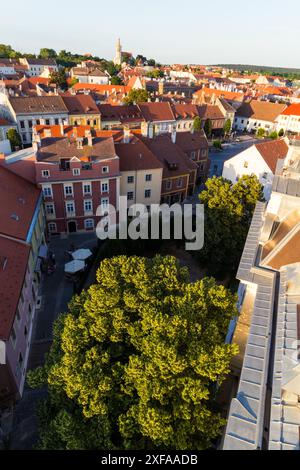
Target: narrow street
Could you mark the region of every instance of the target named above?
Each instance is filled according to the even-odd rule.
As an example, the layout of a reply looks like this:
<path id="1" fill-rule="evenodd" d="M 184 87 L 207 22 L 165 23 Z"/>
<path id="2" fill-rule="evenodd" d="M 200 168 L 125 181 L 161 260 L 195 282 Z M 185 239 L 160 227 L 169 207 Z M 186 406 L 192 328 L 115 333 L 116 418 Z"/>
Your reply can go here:
<path id="1" fill-rule="evenodd" d="M 97 240 L 95 233 L 88 234 L 77 234 L 71 235 L 67 238 L 62 238 L 52 239 L 49 245 L 49 249 L 55 254 L 56 265 L 56 269 L 54 273 L 50 275 L 43 275 L 40 291 L 41 299 L 41 308 L 36 311 L 35 321 L 30 352 L 28 366 L 28 370 L 35 368 L 43 364 L 45 355 L 49 351 L 52 341 L 52 330 L 53 324 L 59 314 L 66 311 L 69 302 L 73 294 L 73 284 L 65 279 L 64 273 L 65 255 L 65 251 L 69 249 L 70 244 L 73 243 L 76 249 L 83 248 L 92 248 L 96 246 Z M 46 397 L 46 390 L 32 390 L 25 382 L 25 387 L 22 400 L 15 407 L 13 415 L 10 445 L 10 449 L 14 450 L 29 449 L 33 448 L 37 441 L 37 425 L 36 410 L 38 402 L 42 399 Z"/>

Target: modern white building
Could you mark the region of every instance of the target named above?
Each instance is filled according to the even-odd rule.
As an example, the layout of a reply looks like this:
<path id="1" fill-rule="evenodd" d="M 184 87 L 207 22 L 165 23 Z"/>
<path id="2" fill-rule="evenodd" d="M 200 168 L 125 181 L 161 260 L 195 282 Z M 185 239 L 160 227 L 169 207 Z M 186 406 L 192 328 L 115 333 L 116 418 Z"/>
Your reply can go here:
<path id="1" fill-rule="evenodd" d="M 272 188 L 273 179 L 277 168 L 282 166 L 289 150 L 288 141 L 284 139 L 279 139 L 277 140 L 264 142 L 254 145 L 228 160 L 224 163 L 222 176 L 233 183 L 237 182 L 240 177 L 253 174 L 257 176 L 264 189 L 264 196 L 267 201 L 270 197 Z"/>
<path id="2" fill-rule="evenodd" d="M 12 118 L 17 124 L 18 130 L 24 145 L 32 143 L 32 130 L 34 125 L 49 125 L 68 124 L 68 110 L 61 96 L 52 96 L 25 97 L 12 97 L 7 100 L 7 107 L 10 112 Z"/>
<path id="3" fill-rule="evenodd" d="M 26 66 L 27 70 L 27 75 L 32 76 L 39 76 L 43 73 L 45 69 L 49 69 L 50 72 L 56 72 L 58 71 L 58 67 L 56 62 L 54 59 L 26 58 L 20 58 L 20 63 Z"/>
<path id="4" fill-rule="evenodd" d="M 76 78 L 79 82 L 80 83 L 84 83 L 101 85 L 105 85 L 109 84 L 110 76 L 107 72 L 104 72 L 97 68 L 83 67 L 76 67 L 72 68 L 71 73 L 72 78 Z"/>
<path id="5" fill-rule="evenodd" d="M 300 140 L 290 141 L 289 151 L 282 168 L 274 177 L 272 194 L 268 205 L 258 202 L 253 218 L 237 275 L 240 281 L 239 294 L 239 304 L 240 315 L 232 325 L 227 340 L 239 344 L 241 353 L 239 359 L 240 371 L 236 368 L 235 372 L 239 379 L 238 390 L 231 402 L 223 444 L 223 450 L 300 450 L 300 438 L 299 434 L 300 422 L 300 357 L 299 352 L 300 330 L 300 147 Z"/>
<path id="6" fill-rule="evenodd" d="M 249 102 L 244 102 L 237 111 L 235 117 L 233 126 L 234 130 L 239 131 L 255 132 L 261 128 L 267 132 L 271 132 L 276 129 L 276 120 L 281 113 L 285 110 L 286 106 L 285 104 L 281 104 L 273 103 L 266 101 L 261 101 L 253 100 Z"/>
<path id="7" fill-rule="evenodd" d="M 278 117 L 276 121 L 276 126 L 278 131 L 282 129 L 286 132 L 288 132 L 296 134 L 300 134 L 300 103 L 295 103 L 286 108 Z"/>

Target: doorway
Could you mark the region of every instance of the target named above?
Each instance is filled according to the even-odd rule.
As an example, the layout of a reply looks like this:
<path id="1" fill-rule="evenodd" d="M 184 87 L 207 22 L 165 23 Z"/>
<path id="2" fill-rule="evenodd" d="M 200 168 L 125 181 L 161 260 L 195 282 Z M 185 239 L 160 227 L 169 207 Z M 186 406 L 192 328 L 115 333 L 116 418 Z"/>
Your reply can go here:
<path id="1" fill-rule="evenodd" d="M 68 232 L 71 233 L 75 233 L 77 230 L 77 226 L 75 221 L 72 221 L 68 222 Z"/>

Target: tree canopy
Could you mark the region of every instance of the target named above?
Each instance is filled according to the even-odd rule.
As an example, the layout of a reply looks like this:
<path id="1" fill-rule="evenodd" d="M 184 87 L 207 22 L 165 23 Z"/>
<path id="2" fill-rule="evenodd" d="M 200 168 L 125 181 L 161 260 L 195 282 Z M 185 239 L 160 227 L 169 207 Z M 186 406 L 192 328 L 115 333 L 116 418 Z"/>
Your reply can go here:
<path id="1" fill-rule="evenodd" d="M 41 427 L 39 447 L 47 449 L 206 449 L 219 434 L 224 421 L 214 407 L 213 399 L 216 383 L 220 384 L 226 376 L 232 356 L 238 352 L 236 346 L 223 343 L 230 320 L 236 315 L 236 296 L 210 278 L 205 278 L 193 284 L 189 283 L 187 268 L 182 268 L 174 257 L 145 258 L 122 256 L 104 260 L 97 272 L 97 283 L 71 300 L 68 313 L 60 316 L 55 325 L 53 345 L 45 366 L 28 373 L 29 384 L 34 387 L 48 384 L 48 401 L 42 405 L 40 412 Z"/>
<path id="2" fill-rule="evenodd" d="M 232 124 L 230 119 L 227 119 L 225 122 L 223 131 L 225 135 L 231 134 L 230 133 L 232 128 Z"/>
<path id="3" fill-rule="evenodd" d="M 205 205 L 205 240 L 203 249 L 199 253 L 199 259 L 207 266 L 209 271 L 215 275 L 222 275 L 226 273 L 235 273 L 242 253 L 255 206 L 258 200 L 263 200 L 263 190 L 262 186 L 255 175 L 245 175 L 239 179 L 236 184 L 221 177 L 214 177 L 206 181 L 206 189 L 199 194 L 200 200 Z"/>
<path id="4" fill-rule="evenodd" d="M 204 126 L 204 130 L 207 137 L 210 138 L 212 134 L 212 122 L 209 118 L 207 119 L 206 120 Z"/>
<path id="5" fill-rule="evenodd" d="M 68 87 L 67 79 L 66 77 L 65 70 L 64 68 L 60 68 L 57 72 L 55 71 L 51 72 L 50 76 L 49 77 L 50 83 L 56 84 L 57 86 L 63 90 L 66 90 Z"/>
<path id="6" fill-rule="evenodd" d="M 148 92 L 144 89 L 131 89 L 128 94 L 123 100 L 125 104 L 131 104 L 143 102 L 147 102 L 149 97 L 149 96 Z"/>
<path id="7" fill-rule="evenodd" d="M 44 48 L 40 49 L 39 57 L 42 58 L 48 59 L 49 58 L 56 58 L 57 56 L 57 54 L 55 50 L 53 49 L 47 48 Z"/>
<path id="8" fill-rule="evenodd" d="M 200 132 L 202 128 L 202 124 L 201 119 L 199 116 L 196 116 L 194 119 L 193 123 L 193 127 L 196 132 Z"/>
<path id="9" fill-rule="evenodd" d="M 19 134 L 15 128 L 10 128 L 7 133 L 7 137 L 10 142 L 11 147 L 13 151 L 17 149 L 18 148 L 20 149 L 22 146 L 22 142 L 21 138 Z"/>

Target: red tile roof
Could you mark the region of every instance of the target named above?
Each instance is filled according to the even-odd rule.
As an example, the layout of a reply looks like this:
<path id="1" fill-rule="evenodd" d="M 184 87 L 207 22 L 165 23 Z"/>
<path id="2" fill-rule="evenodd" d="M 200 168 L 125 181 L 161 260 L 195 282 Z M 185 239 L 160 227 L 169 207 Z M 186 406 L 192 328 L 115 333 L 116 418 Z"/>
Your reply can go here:
<path id="1" fill-rule="evenodd" d="M 173 143 L 169 134 L 167 135 L 161 135 L 157 136 L 152 139 L 148 138 L 140 137 L 141 139 L 147 146 L 156 156 L 164 166 L 163 174 L 163 178 L 190 174 L 192 170 L 197 170 L 198 166 L 194 162 L 189 159 L 179 145 Z"/>
<path id="2" fill-rule="evenodd" d="M 279 140 L 270 141 L 257 144 L 255 146 L 273 173 L 274 175 L 276 169 L 277 161 L 286 157 L 288 152 L 289 148 L 284 139 L 277 139 Z"/>
<path id="3" fill-rule="evenodd" d="M 64 103 L 68 110 L 69 114 L 73 115 L 90 114 L 99 114 L 99 110 L 95 102 L 91 96 L 83 94 L 71 95 L 63 94 L 62 97 Z"/>
<path id="4" fill-rule="evenodd" d="M 236 115 L 238 116 L 271 122 L 275 122 L 275 120 L 284 110 L 286 106 L 285 104 L 272 103 L 267 101 L 261 101 L 253 100 L 249 102 L 245 102 L 241 105 L 237 111 Z"/>
<path id="5" fill-rule="evenodd" d="M 35 155 L 20 159 L 19 161 L 16 161 L 11 165 L 7 163 L 6 159 L 4 154 L 0 154 L 0 165 L 17 175 L 34 184 L 36 183 Z"/>
<path id="6" fill-rule="evenodd" d="M 203 88 L 194 93 L 194 96 L 201 96 L 202 94 L 203 93 L 210 96 L 213 95 L 220 97 L 220 96 L 226 99 L 233 101 L 243 101 L 244 97 L 244 93 L 232 92 L 222 90 L 207 88 Z"/>
<path id="7" fill-rule="evenodd" d="M 121 106 L 108 104 L 102 104 L 98 106 L 102 121 L 112 121 L 117 120 L 123 123 L 137 122 L 141 122 L 144 120 L 142 115 L 139 109 L 136 105 Z"/>
<path id="8" fill-rule="evenodd" d="M 9 339 L 19 301 L 20 295 L 22 290 L 27 267 L 30 250 L 30 246 L 11 240 L 4 238 L 0 234 L 0 296 L 1 300 L 0 307 L 0 339 L 5 340 Z"/>
<path id="9" fill-rule="evenodd" d="M 140 110 L 142 115 L 147 122 L 175 121 L 175 117 L 169 102 L 148 102 L 146 103 L 139 103 L 138 106 Z"/>
<path id="10" fill-rule="evenodd" d="M 71 88 L 76 91 L 83 90 L 89 90 L 98 92 L 103 94 L 107 93 L 110 94 L 114 92 L 120 92 L 125 94 L 129 92 L 130 88 L 126 86 L 120 85 L 102 85 L 81 83 L 77 83 Z"/>
<path id="11" fill-rule="evenodd" d="M 120 171 L 134 171 L 156 169 L 163 168 L 163 165 L 157 157 L 137 136 L 133 136 L 130 143 L 116 143 L 116 152 L 120 159 Z"/>
<path id="12" fill-rule="evenodd" d="M 32 220 L 41 192 L 37 187 L 20 176 L 17 175 L 0 165 L 0 200 L 3 202 L 0 206 L 0 234 L 2 234 L 22 240 L 26 240 L 27 236 Z"/>
<path id="13" fill-rule="evenodd" d="M 288 107 L 281 113 L 282 115 L 293 116 L 300 116 L 300 104 L 293 104 Z"/>

